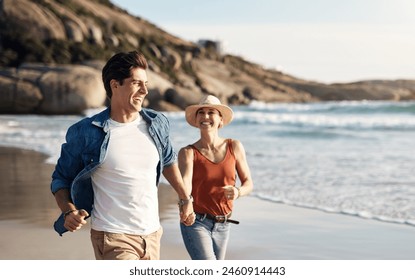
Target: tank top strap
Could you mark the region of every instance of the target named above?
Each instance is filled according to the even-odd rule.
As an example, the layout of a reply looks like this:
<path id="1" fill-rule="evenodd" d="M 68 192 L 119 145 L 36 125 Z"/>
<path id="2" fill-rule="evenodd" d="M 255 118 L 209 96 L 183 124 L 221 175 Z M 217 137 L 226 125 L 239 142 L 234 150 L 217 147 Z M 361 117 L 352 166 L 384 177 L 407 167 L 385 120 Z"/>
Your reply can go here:
<path id="1" fill-rule="evenodd" d="M 198 151 L 196 147 L 192 144 L 188 144 L 190 145 L 187 145 L 187 147 L 191 148 L 193 152 L 194 158 L 196 155 L 196 151 Z"/>
<path id="2" fill-rule="evenodd" d="M 234 140 L 230 139 L 225 140 L 227 141 L 227 145 L 230 152 L 234 157 L 233 145 L 233 141 Z"/>

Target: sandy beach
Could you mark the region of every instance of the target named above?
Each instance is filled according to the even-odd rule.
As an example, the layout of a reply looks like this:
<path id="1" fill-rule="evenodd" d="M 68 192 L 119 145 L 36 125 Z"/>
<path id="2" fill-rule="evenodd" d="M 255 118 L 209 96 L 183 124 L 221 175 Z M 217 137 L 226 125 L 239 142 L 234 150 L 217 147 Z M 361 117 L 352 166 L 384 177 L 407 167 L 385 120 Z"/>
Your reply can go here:
<path id="1" fill-rule="evenodd" d="M 415 260 L 415 226 L 396 224 L 364 219 L 352 216 L 333 214 L 315 210 L 295 207 L 262 200 L 253 196 L 249 196 L 236 201 L 233 218 L 240 221 L 240 225 L 232 225 L 231 237 L 228 250 L 227 259 L 232 260 Z M 2 236 L 0 243 L 0 260 L 83 260 L 94 259 L 89 239 L 89 226 L 76 233 L 67 233 L 61 238 L 52 228 L 53 222 L 59 213 L 49 187 L 53 166 L 45 163 L 46 156 L 36 152 L 12 148 L 0 148 L 0 188 L 2 192 L 0 208 L 0 225 Z M 189 260 L 180 235 L 175 194 L 171 187 L 162 184 L 159 189 L 160 205 L 160 215 L 164 232 L 161 249 L 161 259 L 166 260 Z"/>

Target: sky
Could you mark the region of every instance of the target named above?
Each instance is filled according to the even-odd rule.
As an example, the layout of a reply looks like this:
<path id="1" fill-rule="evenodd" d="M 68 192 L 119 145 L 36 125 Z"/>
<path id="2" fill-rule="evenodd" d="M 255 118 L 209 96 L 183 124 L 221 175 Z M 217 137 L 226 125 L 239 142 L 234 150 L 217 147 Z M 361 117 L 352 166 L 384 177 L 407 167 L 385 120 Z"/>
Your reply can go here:
<path id="1" fill-rule="evenodd" d="M 111 0 L 112 3 L 126 10 L 131 14 L 147 20 L 168 32 L 183 39 L 196 42 L 200 39 L 218 40 L 222 43 L 225 53 L 241 56 L 245 59 L 271 69 L 275 69 L 302 79 L 326 83 L 345 82 L 373 79 L 415 79 L 415 0 L 207 0 L 149 0 L 145 1 L 129 0 Z"/>

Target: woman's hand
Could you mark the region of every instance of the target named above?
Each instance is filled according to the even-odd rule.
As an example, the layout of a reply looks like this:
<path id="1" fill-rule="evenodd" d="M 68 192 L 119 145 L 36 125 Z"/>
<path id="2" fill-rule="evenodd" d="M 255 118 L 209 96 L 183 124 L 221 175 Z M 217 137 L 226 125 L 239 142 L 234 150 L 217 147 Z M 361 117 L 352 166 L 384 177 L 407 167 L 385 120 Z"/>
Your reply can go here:
<path id="1" fill-rule="evenodd" d="M 223 187 L 224 191 L 225 198 L 228 200 L 237 200 L 235 199 L 239 198 L 239 191 L 237 187 L 230 185 L 228 185 Z"/>

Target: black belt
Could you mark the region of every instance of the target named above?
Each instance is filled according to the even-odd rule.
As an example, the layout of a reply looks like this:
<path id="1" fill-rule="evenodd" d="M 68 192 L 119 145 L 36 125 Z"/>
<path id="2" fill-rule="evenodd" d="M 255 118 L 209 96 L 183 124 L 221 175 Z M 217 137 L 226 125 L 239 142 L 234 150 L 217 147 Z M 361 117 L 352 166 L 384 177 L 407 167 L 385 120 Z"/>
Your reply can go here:
<path id="1" fill-rule="evenodd" d="M 236 220 L 230 219 L 229 218 L 231 215 L 231 213 L 230 213 L 226 215 L 222 215 L 216 216 L 212 215 L 205 213 L 207 214 L 195 213 L 199 215 L 200 215 L 204 218 L 206 218 L 214 221 L 219 223 L 223 223 L 227 222 L 237 224 L 241 223 L 240 222 Z"/>

